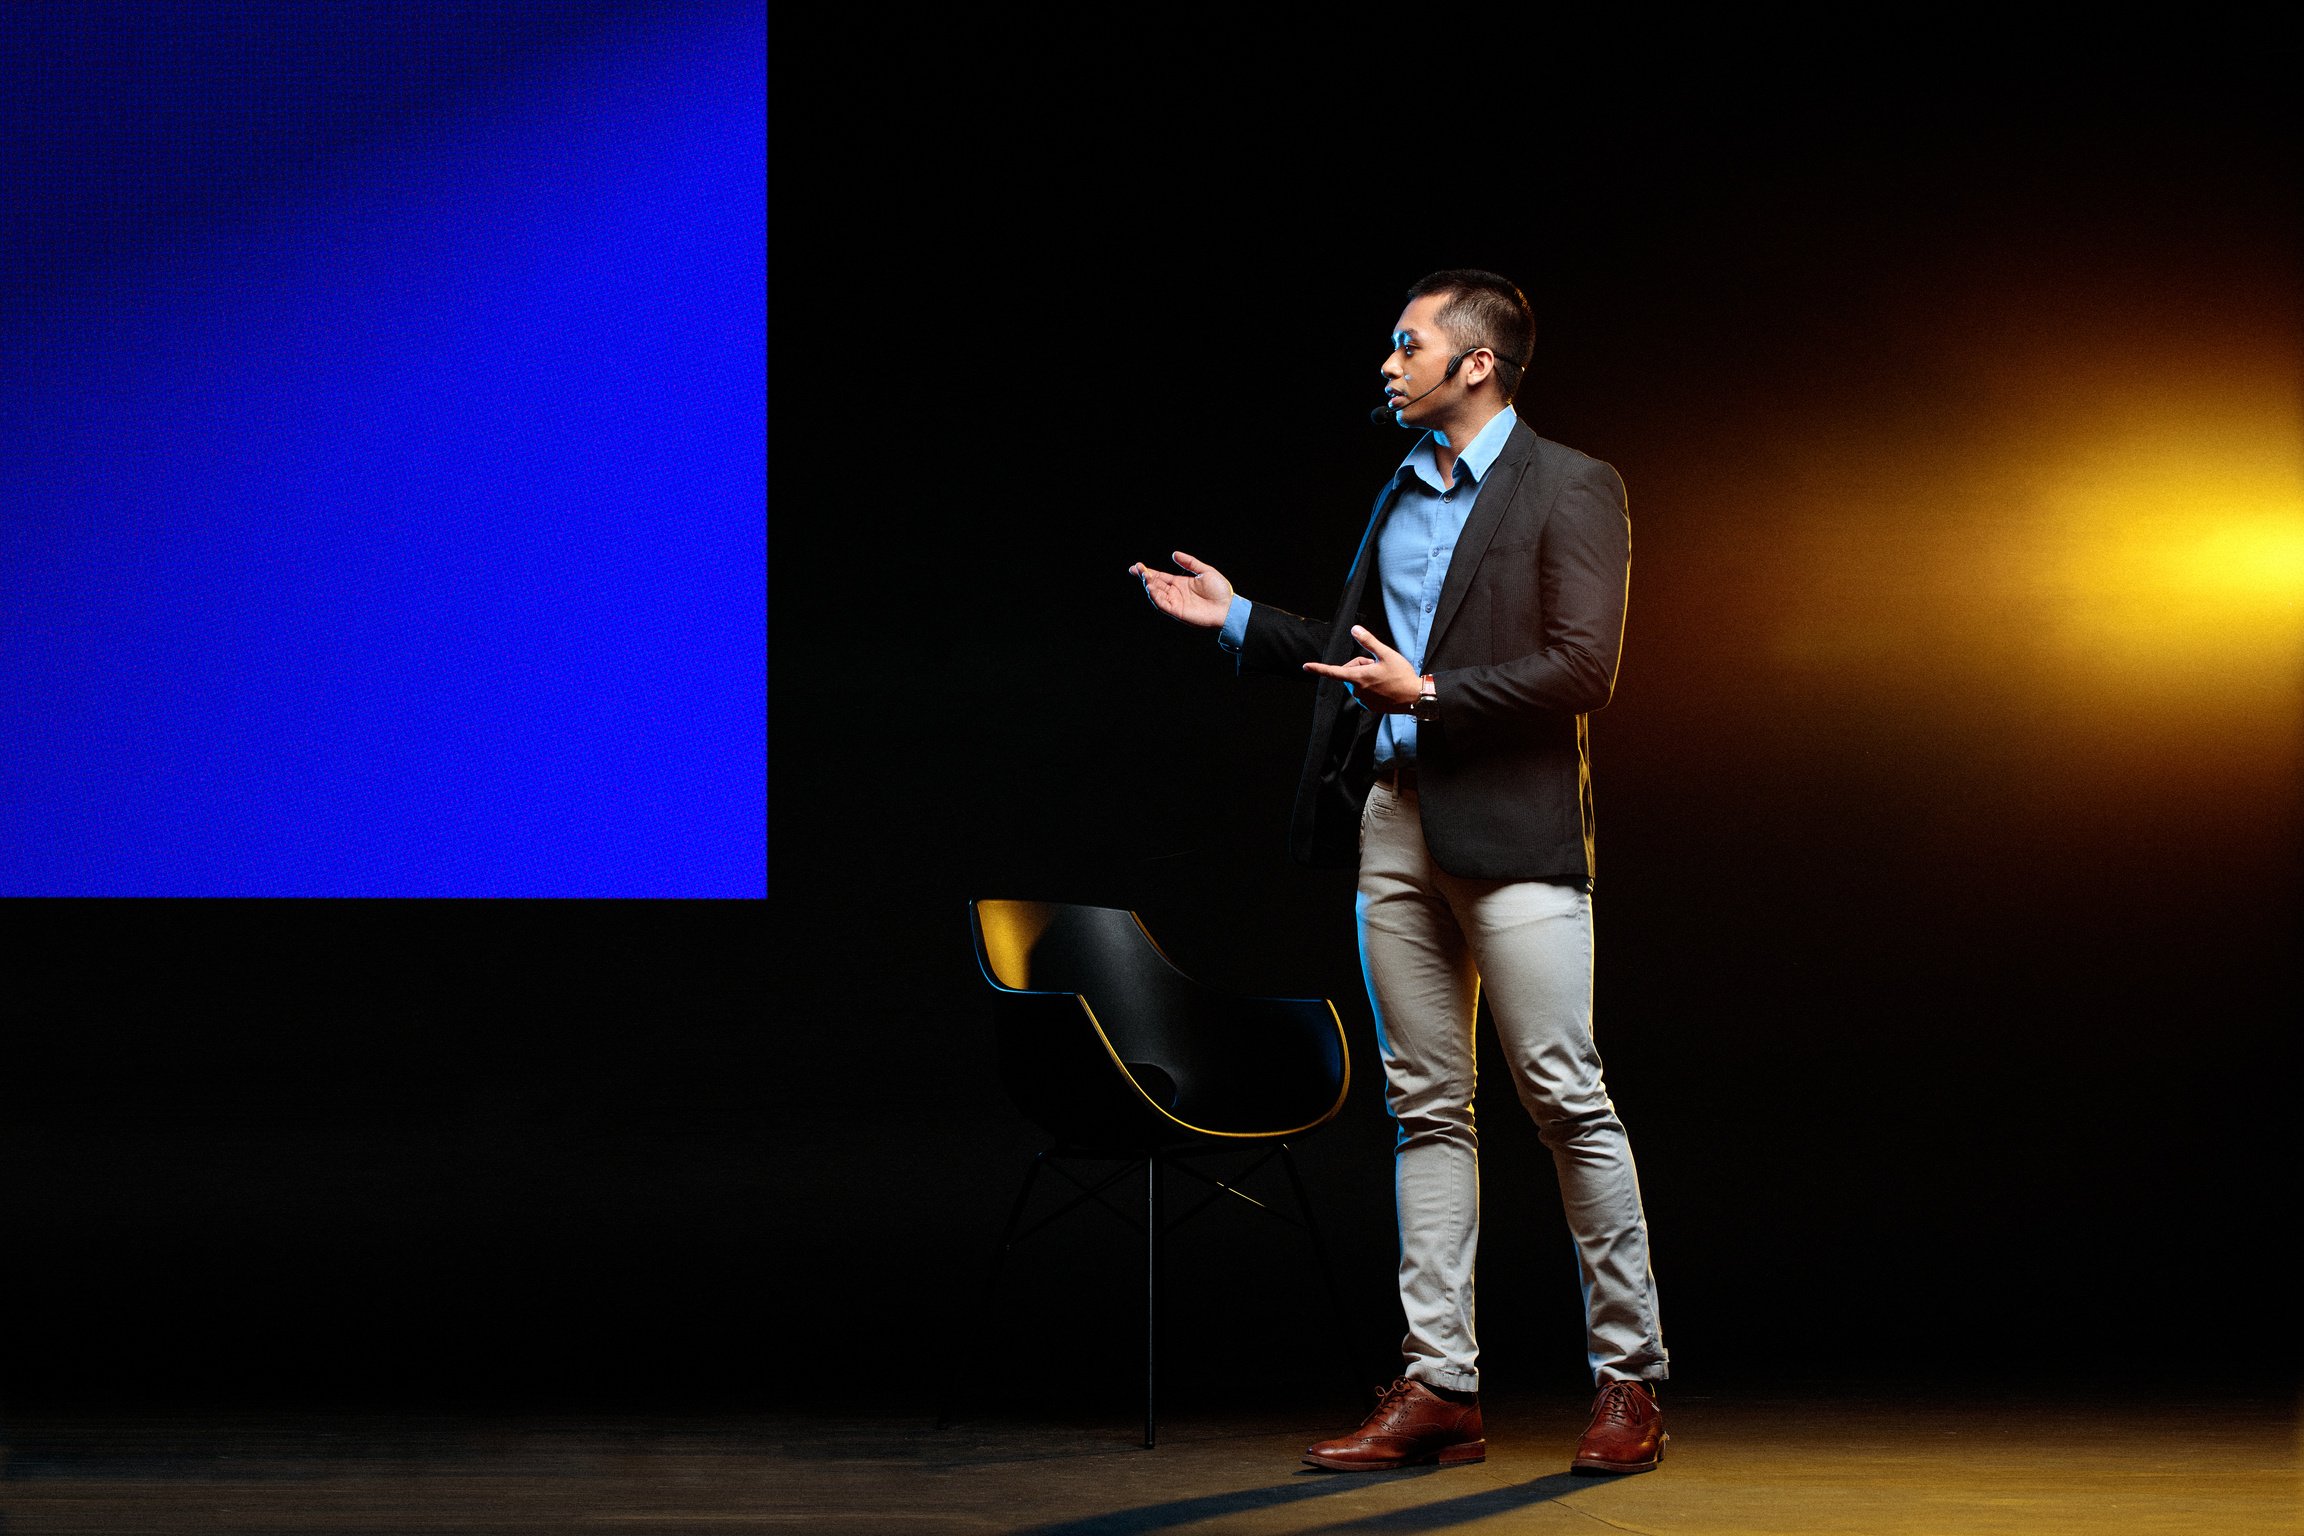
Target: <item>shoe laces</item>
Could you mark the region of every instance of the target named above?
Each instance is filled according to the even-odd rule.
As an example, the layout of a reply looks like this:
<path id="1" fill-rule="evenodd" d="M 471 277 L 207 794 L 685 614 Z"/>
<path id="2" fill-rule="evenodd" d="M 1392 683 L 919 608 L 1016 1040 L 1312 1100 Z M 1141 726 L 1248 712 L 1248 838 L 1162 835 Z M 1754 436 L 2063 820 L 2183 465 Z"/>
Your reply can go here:
<path id="1" fill-rule="evenodd" d="M 1632 1383 L 1616 1379 L 1603 1388 L 1597 1415 L 1616 1421 L 1630 1423 L 1640 1416 L 1640 1393 Z"/>

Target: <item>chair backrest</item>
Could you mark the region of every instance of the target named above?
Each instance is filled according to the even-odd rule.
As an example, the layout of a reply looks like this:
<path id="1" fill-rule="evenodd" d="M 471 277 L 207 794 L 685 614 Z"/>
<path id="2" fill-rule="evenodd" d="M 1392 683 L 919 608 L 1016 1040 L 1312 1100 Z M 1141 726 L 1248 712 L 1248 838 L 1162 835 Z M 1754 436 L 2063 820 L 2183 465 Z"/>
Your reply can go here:
<path id="1" fill-rule="evenodd" d="M 1208 990 L 1169 962 L 1133 911 L 1065 903 L 981 899 L 971 903 L 980 962 L 989 980 L 1009 990 L 1072 992 L 1083 995 L 1121 1058 L 1176 1071 L 1191 1048 L 1182 1033 L 1193 1015 L 1209 998 Z"/>

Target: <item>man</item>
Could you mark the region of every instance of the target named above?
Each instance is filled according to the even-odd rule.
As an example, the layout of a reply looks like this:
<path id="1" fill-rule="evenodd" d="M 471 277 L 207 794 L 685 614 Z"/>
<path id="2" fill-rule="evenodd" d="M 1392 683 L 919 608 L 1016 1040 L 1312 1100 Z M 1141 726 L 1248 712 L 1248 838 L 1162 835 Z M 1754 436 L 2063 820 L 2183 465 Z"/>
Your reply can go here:
<path id="1" fill-rule="evenodd" d="M 1483 986 L 1515 1087 L 1553 1157 L 1581 1265 L 1595 1403 L 1571 1469 L 1624 1474 L 1656 1467 L 1666 1443 L 1654 1391 L 1668 1373 L 1635 1166 L 1624 1129 L 1607 1095 L 1591 1031 L 1593 820 L 1585 718 L 1612 695 L 1626 600 L 1630 540 L 1622 484 L 1612 467 L 1534 434 L 1510 407 L 1533 343 L 1534 317 L 1517 287 L 1490 272 L 1450 269 L 1413 285 L 1382 368 L 1386 413 L 1422 435 L 1380 494 L 1331 623 L 1243 599 L 1215 567 L 1177 551 L 1177 573 L 1131 566 L 1162 613 L 1216 632 L 1244 669 L 1301 669 L 1321 680 L 1292 823 L 1292 849 L 1305 863 L 1357 862 L 1360 947 L 1394 1116 L 1405 1369 L 1356 1431 L 1308 1448 L 1308 1464 L 1343 1471 L 1484 1459 L 1472 1288 L 1480 1208 L 1474 1099 L 1475 1009 Z"/>

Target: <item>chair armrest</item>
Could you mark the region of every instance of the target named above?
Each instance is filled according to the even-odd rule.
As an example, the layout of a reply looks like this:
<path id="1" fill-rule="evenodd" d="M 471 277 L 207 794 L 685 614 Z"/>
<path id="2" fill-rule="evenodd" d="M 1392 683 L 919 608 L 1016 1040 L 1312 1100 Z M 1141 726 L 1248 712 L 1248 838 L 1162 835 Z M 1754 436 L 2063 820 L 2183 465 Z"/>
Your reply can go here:
<path id="1" fill-rule="evenodd" d="M 1349 1050 L 1341 1022 L 1331 1000 L 1208 993 L 1202 999 L 1205 1059 L 1195 1063 L 1179 1114 L 1212 1130 L 1272 1132 L 1306 1130 L 1333 1117 L 1342 1107 L 1350 1082 Z"/>

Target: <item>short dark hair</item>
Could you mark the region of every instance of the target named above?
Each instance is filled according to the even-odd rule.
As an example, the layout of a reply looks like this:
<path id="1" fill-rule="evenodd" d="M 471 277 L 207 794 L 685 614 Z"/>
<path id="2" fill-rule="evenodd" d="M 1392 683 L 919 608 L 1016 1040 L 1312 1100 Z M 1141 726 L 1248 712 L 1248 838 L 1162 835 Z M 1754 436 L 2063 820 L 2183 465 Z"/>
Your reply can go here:
<path id="1" fill-rule="evenodd" d="M 1518 286 L 1496 273 L 1476 269 L 1446 269 L 1429 274 L 1407 289 L 1409 301 L 1436 294 L 1448 296 L 1434 319 L 1462 347 L 1485 347 L 1497 357 L 1497 379 L 1506 402 L 1514 398 L 1532 354 L 1536 326 L 1532 310 Z"/>

